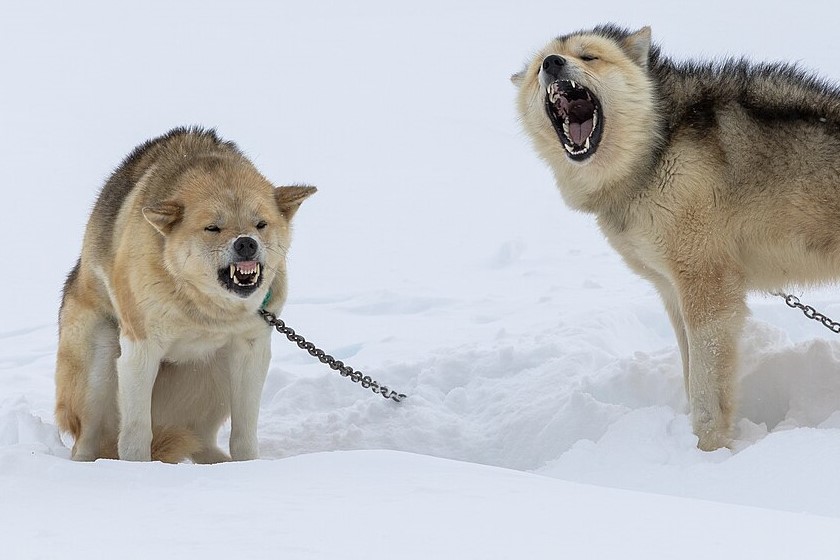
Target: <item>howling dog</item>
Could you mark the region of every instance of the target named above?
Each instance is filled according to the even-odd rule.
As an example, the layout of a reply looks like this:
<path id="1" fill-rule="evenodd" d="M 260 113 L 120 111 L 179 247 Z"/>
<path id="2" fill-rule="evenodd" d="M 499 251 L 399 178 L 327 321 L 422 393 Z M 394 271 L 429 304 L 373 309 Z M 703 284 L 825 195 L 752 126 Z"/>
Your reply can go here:
<path id="1" fill-rule="evenodd" d="M 258 313 L 261 307 L 278 314 L 286 298 L 286 256 L 290 241 L 290 221 L 302 202 L 317 189 L 307 186 L 273 187 L 233 143 L 221 140 L 212 129 L 177 128 L 136 148 L 113 173 L 99 195 L 87 225 L 80 258 L 66 280 L 59 317 L 59 341 L 56 372 L 56 415 L 59 428 L 75 437 L 72 458 L 83 462 L 108 457 L 136 461 L 160 460 L 174 463 L 188 458 L 198 464 L 258 458 L 257 425 L 260 397 L 270 361 L 270 330 Z M 216 441 L 218 429 L 231 418 L 230 457 L 218 448 Z"/>
<path id="2" fill-rule="evenodd" d="M 840 279 L 840 116 L 840 89 L 793 66 L 782 64 L 752 64 L 742 59 L 712 63 L 698 62 L 676 63 L 661 54 L 647 27 L 634 32 L 609 25 L 552 39 L 512 80 L 519 88 L 517 102 L 520 119 L 539 156 L 550 166 L 565 202 L 572 208 L 593 214 L 603 233 L 633 271 L 652 282 L 662 298 L 678 340 L 694 432 L 703 451 L 727 446 L 731 441 L 737 344 L 747 311 L 745 300 L 749 291 L 777 291 L 796 285 L 816 285 Z"/>

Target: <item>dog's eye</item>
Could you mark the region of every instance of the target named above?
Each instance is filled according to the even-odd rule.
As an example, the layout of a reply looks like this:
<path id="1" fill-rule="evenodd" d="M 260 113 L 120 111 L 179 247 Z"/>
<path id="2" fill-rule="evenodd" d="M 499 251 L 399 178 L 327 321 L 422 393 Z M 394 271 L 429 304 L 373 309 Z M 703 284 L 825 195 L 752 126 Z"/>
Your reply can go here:
<path id="1" fill-rule="evenodd" d="M 220 232 L 220 228 L 216 225 L 209 225 L 204 228 L 206 230 L 205 231 L 217 233 Z"/>
<path id="2" fill-rule="evenodd" d="M 598 58 L 597 56 L 587 55 L 582 55 L 581 54 L 580 59 L 587 62 L 595 60 L 599 59 Z"/>
<path id="3" fill-rule="evenodd" d="M 260 230 L 264 229 L 267 225 L 268 224 L 264 221 L 261 221 L 256 224 L 256 228 L 259 230 Z"/>

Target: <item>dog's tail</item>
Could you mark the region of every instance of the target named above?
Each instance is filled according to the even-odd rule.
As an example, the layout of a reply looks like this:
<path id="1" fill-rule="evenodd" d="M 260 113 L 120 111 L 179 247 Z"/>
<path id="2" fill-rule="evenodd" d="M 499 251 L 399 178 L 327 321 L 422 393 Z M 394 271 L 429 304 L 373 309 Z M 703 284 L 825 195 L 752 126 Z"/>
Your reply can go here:
<path id="1" fill-rule="evenodd" d="M 153 438 L 151 446 L 151 456 L 152 460 L 170 463 L 178 463 L 201 451 L 204 447 L 194 432 L 184 427 L 153 427 Z"/>
<path id="2" fill-rule="evenodd" d="M 169 463 L 179 463 L 189 458 L 203 450 L 203 446 L 196 434 L 187 428 L 170 426 L 154 426 L 151 447 L 151 460 Z M 119 459 L 117 444 L 115 438 L 102 442 L 100 453 L 100 458 Z"/>

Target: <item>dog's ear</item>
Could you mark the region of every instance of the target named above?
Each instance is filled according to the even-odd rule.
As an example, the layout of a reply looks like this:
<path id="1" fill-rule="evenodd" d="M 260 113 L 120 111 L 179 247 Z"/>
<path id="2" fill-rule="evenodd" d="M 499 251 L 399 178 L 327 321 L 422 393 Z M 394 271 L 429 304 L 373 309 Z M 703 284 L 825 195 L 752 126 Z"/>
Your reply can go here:
<path id="1" fill-rule="evenodd" d="M 275 188 L 275 197 L 279 210 L 287 220 L 291 220 L 303 201 L 317 191 L 316 187 L 312 186 L 282 186 Z"/>
<path id="2" fill-rule="evenodd" d="M 650 26 L 645 26 L 638 31 L 627 37 L 623 42 L 625 49 L 635 62 L 644 68 L 647 68 L 651 43 L 651 30 Z"/>
<path id="3" fill-rule="evenodd" d="M 520 87 L 524 79 L 525 71 L 526 70 L 523 70 L 510 76 L 510 80 L 515 86 Z"/>
<path id="4" fill-rule="evenodd" d="M 183 214 L 183 206 L 177 202 L 171 201 L 166 201 L 153 206 L 143 208 L 142 212 L 146 220 L 160 232 L 164 236 L 169 234 L 174 226 L 179 222 Z"/>

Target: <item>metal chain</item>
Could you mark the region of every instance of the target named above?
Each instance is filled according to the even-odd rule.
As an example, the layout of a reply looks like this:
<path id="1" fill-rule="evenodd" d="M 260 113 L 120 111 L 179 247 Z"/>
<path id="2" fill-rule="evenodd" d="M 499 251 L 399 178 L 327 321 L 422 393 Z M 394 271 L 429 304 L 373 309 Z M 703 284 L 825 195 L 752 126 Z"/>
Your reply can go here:
<path id="1" fill-rule="evenodd" d="M 313 343 L 309 342 L 302 336 L 298 334 L 291 328 L 286 326 L 284 322 L 272 313 L 260 308 L 259 313 L 268 324 L 273 327 L 280 333 L 286 336 L 288 340 L 294 343 L 300 348 L 306 351 L 311 355 L 337 372 L 342 376 L 350 379 L 355 383 L 360 383 L 362 387 L 371 389 L 375 393 L 381 395 L 385 398 L 400 403 L 407 395 L 391 390 L 387 386 L 381 385 L 370 377 L 359 372 L 316 347 Z"/>
<path id="2" fill-rule="evenodd" d="M 772 294 L 783 298 L 788 306 L 795 309 L 800 309 L 807 318 L 817 321 L 836 334 L 840 334 L 840 322 L 835 322 L 812 307 L 801 303 L 798 297 L 780 292 L 775 292 Z"/>

